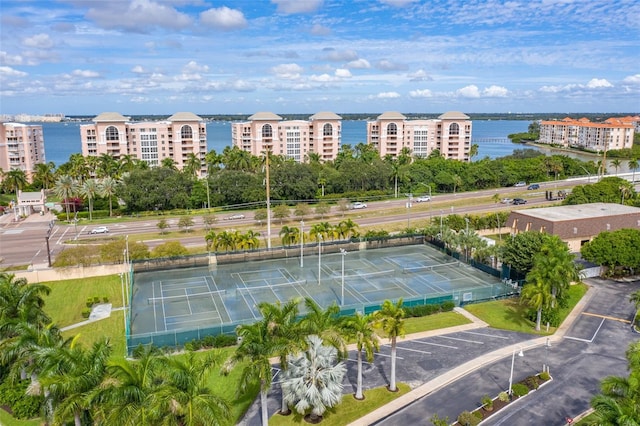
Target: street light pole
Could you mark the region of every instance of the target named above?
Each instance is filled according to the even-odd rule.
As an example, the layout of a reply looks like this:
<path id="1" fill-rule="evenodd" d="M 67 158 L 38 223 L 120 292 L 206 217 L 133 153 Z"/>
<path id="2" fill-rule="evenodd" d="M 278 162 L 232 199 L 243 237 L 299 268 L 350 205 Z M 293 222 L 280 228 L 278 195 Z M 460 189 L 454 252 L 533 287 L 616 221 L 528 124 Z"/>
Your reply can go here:
<path id="1" fill-rule="evenodd" d="M 304 251 L 303 249 L 304 245 L 304 223 L 301 219 L 300 224 L 300 267 L 303 268 L 303 267 L 304 261 L 303 263 Z"/>
<path id="2" fill-rule="evenodd" d="M 268 149 L 265 154 L 266 170 L 266 193 L 267 215 L 267 249 L 270 250 L 271 248 L 271 213 L 270 192 L 270 188 L 269 165 L 269 156 L 270 152 Z"/>
<path id="3" fill-rule="evenodd" d="M 412 196 L 412 193 L 409 193 L 408 196 L 408 200 L 406 204 L 407 210 L 407 228 L 410 228 L 410 212 Z"/>
<path id="4" fill-rule="evenodd" d="M 342 258 L 342 265 L 341 286 L 341 306 L 344 306 L 344 288 L 345 278 L 344 271 L 345 257 L 347 253 L 347 251 L 346 250 L 341 248 L 340 250 Z"/>
<path id="5" fill-rule="evenodd" d="M 508 395 L 511 396 L 512 394 L 512 386 L 513 376 L 515 357 L 516 351 L 514 347 L 512 355 L 512 359 L 510 375 L 509 382 Z M 517 356 L 523 357 L 524 355 L 522 351 L 522 349 L 521 348 Z"/>
<path id="6" fill-rule="evenodd" d="M 545 370 L 548 374 L 549 373 L 548 354 L 548 348 L 551 347 L 550 341 L 548 337 L 546 338 L 545 349 L 545 362 L 543 365 L 543 373 Z"/>
<path id="7" fill-rule="evenodd" d="M 321 255 L 322 239 L 323 239 L 322 235 L 318 234 L 318 285 L 322 284 L 321 283 Z"/>

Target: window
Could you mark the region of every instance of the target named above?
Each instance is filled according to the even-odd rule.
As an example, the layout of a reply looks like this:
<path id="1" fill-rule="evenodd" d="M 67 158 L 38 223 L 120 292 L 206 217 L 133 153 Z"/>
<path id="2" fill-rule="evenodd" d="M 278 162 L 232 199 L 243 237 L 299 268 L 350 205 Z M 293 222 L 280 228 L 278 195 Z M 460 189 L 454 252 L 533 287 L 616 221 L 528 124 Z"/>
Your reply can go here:
<path id="1" fill-rule="evenodd" d="M 397 126 L 395 123 L 391 123 L 387 125 L 387 135 L 391 135 L 393 136 L 397 135 Z"/>
<path id="2" fill-rule="evenodd" d="M 449 134 L 452 135 L 459 135 L 459 125 L 456 123 L 452 123 L 449 127 Z"/>
<path id="3" fill-rule="evenodd" d="M 106 141 L 118 141 L 119 139 L 119 133 L 117 128 L 113 126 L 110 126 L 106 128 L 105 133 Z"/>
<path id="4" fill-rule="evenodd" d="M 269 124 L 265 124 L 262 128 L 262 137 L 265 138 L 272 138 L 273 136 L 273 130 L 271 125 Z"/>
<path id="5" fill-rule="evenodd" d="M 333 132 L 333 126 L 330 124 L 328 123 L 323 126 L 323 136 L 332 136 Z"/>
<path id="6" fill-rule="evenodd" d="M 192 139 L 193 137 L 193 132 L 191 127 L 187 125 L 186 125 L 181 128 L 181 138 L 184 139 Z"/>

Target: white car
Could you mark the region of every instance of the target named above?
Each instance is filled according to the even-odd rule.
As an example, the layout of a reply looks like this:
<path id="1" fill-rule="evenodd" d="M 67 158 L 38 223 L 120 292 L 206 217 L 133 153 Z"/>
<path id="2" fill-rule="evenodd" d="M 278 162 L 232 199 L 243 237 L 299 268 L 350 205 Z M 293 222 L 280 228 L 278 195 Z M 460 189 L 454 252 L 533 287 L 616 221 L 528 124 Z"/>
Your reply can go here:
<path id="1" fill-rule="evenodd" d="M 90 234 L 99 234 L 108 233 L 109 231 L 107 227 L 105 226 L 99 226 L 101 227 L 93 228 L 90 232 Z"/>
<path id="2" fill-rule="evenodd" d="M 501 203 L 504 204 L 509 204 L 513 203 L 513 199 L 507 198 L 505 198 L 501 200 Z"/>
<path id="3" fill-rule="evenodd" d="M 243 219 L 246 217 L 242 214 L 234 214 L 225 218 L 227 220 L 234 220 Z"/>
<path id="4" fill-rule="evenodd" d="M 430 196 L 426 195 L 424 195 L 415 198 L 415 202 L 427 202 L 431 200 Z"/>
<path id="5" fill-rule="evenodd" d="M 513 186 L 518 187 L 522 187 L 527 186 L 527 183 L 523 181 L 519 181 L 521 182 L 518 182 Z"/>
<path id="6" fill-rule="evenodd" d="M 367 204 L 360 202 L 354 202 L 352 206 L 353 209 L 362 209 L 367 208 Z"/>

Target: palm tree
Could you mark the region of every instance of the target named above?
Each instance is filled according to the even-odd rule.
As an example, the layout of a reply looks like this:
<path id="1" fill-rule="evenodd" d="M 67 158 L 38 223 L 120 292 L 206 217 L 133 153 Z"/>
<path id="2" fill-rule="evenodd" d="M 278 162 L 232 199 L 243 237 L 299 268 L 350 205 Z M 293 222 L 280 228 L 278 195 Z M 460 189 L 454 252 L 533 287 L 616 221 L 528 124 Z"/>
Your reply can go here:
<path id="1" fill-rule="evenodd" d="M 355 340 L 357 349 L 357 386 L 355 398 L 360 400 L 364 398 L 362 387 L 362 351 L 364 350 L 368 362 L 373 362 L 374 351 L 379 351 L 379 342 L 378 337 L 373 326 L 373 317 L 369 315 L 364 315 L 359 312 L 355 316 L 349 317 L 345 320 L 345 328 L 350 339 Z"/>
<path id="2" fill-rule="evenodd" d="M 283 246 L 290 246 L 297 243 L 300 238 L 300 229 L 297 227 L 291 227 L 284 225 L 279 233 Z"/>
<path id="3" fill-rule="evenodd" d="M 28 181 L 25 171 L 18 169 L 12 169 L 4 174 L 4 180 L 7 182 L 9 191 L 14 191 L 16 204 L 19 202 L 18 197 L 18 192 L 27 185 Z"/>
<path id="4" fill-rule="evenodd" d="M 107 339 L 94 343 L 90 350 L 85 350 L 74 343 L 67 346 L 48 351 L 40 357 L 45 366 L 40 382 L 47 391 L 53 402 L 54 420 L 56 424 L 64 424 L 67 419 L 73 417 L 75 426 L 80 426 L 90 420 L 89 412 L 91 408 L 88 396 L 102 381 L 106 373 L 106 366 L 112 349 Z"/>
<path id="5" fill-rule="evenodd" d="M 212 393 L 209 383 L 210 376 L 214 368 L 219 365 L 220 353 L 209 353 L 204 357 L 196 357 L 196 353 L 190 352 L 182 357 L 168 357 L 164 378 L 164 382 L 155 393 L 153 403 L 158 405 L 155 409 L 163 416 L 162 421 L 166 424 L 176 424 L 184 426 L 209 425 L 227 425 L 230 419 L 230 405 L 225 399 Z"/>
<path id="6" fill-rule="evenodd" d="M 632 183 L 635 183 L 635 172 L 640 166 L 639 162 L 637 158 L 631 158 L 633 159 L 629 160 L 628 165 L 629 169 L 631 169 L 633 173 L 632 174 Z"/>
<path id="7" fill-rule="evenodd" d="M 252 230 L 248 230 L 244 235 L 243 241 L 244 243 L 244 248 L 249 249 L 256 249 L 259 247 L 260 243 L 259 236 L 260 238 L 260 233 Z"/>
<path id="8" fill-rule="evenodd" d="M 300 324 L 297 319 L 299 312 L 298 306 L 301 300 L 295 298 L 290 300 L 283 305 L 278 300 L 275 304 L 271 304 L 264 302 L 260 303 L 258 307 L 264 319 L 267 323 L 270 336 L 274 341 L 277 341 L 276 346 L 278 350 L 277 355 L 279 357 L 280 367 L 285 372 L 287 368 L 287 357 L 301 350 L 305 347 L 305 343 L 301 329 Z M 285 415 L 289 413 L 289 408 L 285 401 L 283 388 L 282 397 L 281 414 Z"/>
<path id="9" fill-rule="evenodd" d="M 520 296 L 521 302 L 526 304 L 537 311 L 535 331 L 540 331 L 541 327 L 541 319 L 542 311 L 551 306 L 551 292 L 549 287 L 546 282 L 541 279 L 534 270 L 536 266 L 527 274 L 526 283 L 523 287 Z"/>
<path id="10" fill-rule="evenodd" d="M 632 304 L 633 302 L 636 309 L 637 310 L 639 310 L 640 308 L 640 290 L 637 290 L 630 295 L 629 300 Z"/>
<path id="11" fill-rule="evenodd" d="M 96 177 L 101 178 L 119 178 L 119 169 L 120 163 L 112 155 L 107 153 L 103 153 L 98 157 L 98 161 L 97 168 L 95 172 Z"/>
<path id="12" fill-rule="evenodd" d="M 70 155 L 69 160 L 70 168 L 68 174 L 70 176 L 75 180 L 80 181 L 87 179 L 90 175 L 88 161 L 89 160 L 79 153 L 75 153 Z M 95 170 L 95 166 L 97 166 L 97 162 L 97 157 L 89 157 L 90 160 L 96 162 L 96 164 L 91 167 L 92 170 Z"/>
<path id="13" fill-rule="evenodd" d="M 118 182 L 114 178 L 110 177 L 105 177 L 107 178 L 102 179 L 100 184 L 101 186 L 101 192 L 102 196 L 108 197 L 109 205 L 109 216 L 112 217 L 112 198 L 116 192 Z"/>
<path id="14" fill-rule="evenodd" d="M 387 336 L 391 342 L 391 370 L 389 390 L 393 392 L 397 392 L 396 381 L 396 363 L 397 341 L 397 337 L 403 337 L 405 333 L 404 326 L 404 322 L 405 312 L 403 308 L 403 300 L 401 297 L 395 304 L 389 300 L 385 300 L 382 305 L 381 310 L 375 312 L 374 317 L 376 321 L 376 326 L 380 328 Z"/>
<path id="15" fill-rule="evenodd" d="M 122 154 L 124 155 L 120 155 L 118 162 L 119 163 L 118 168 L 122 173 L 131 173 L 136 167 L 136 160 L 132 155 L 126 154 Z"/>
<path id="16" fill-rule="evenodd" d="M 617 159 L 612 160 L 611 163 L 614 166 L 616 175 L 617 177 L 619 167 L 621 166 L 621 160 L 616 158 Z"/>
<path id="17" fill-rule="evenodd" d="M 0 340 L 10 336 L 2 331 L 5 324 L 9 322 L 20 321 L 41 326 L 47 324 L 51 321 L 49 317 L 43 310 L 44 304 L 43 296 L 49 295 L 50 288 L 42 284 L 29 284 L 25 278 L 16 279 L 14 274 L 0 272 Z"/>
<path id="18" fill-rule="evenodd" d="M 58 197 L 60 197 L 65 205 L 67 220 L 68 221 L 70 220 L 69 213 L 70 215 L 69 199 L 75 195 L 77 191 L 78 186 L 75 180 L 69 175 L 61 175 L 55 183 L 54 192 Z"/>
<path id="19" fill-rule="evenodd" d="M 323 345 L 323 340 L 314 334 L 307 337 L 308 347 L 306 351 L 288 358 L 288 365 L 282 385 L 286 403 L 295 406 L 297 413 L 304 414 L 311 408 L 310 423 L 317 423 L 327 409 L 335 406 L 341 401 L 343 388 L 342 383 L 346 368 L 343 362 L 336 363 L 337 357 L 337 350 L 333 347 Z"/>
<path id="20" fill-rule="evenodd" d="M 267 395 L 272 383 L 272 368 L 270 362 L 270 357 L 279 351 L 271 335 L 269 328 L 269 322 L 264 319 L 253 324 L 241 325 L 237 327 L 236 332 L 241 341 L 234 354 L 227 364 L 225 370 L 227 372 L 238 362 L 246 361 L 243 369 L 238 392 L 242 395 L 258 379 L 260 386 L 261 418 L 264 426 L 268 426 L 268 418 Z"/>
<path id="21" fill-rule="evenodd" d="M 38 163 L 35 167 L 34 180 L 41 184 L 43 189 L 47 190 L 55 181 L 55 176 L 53 170 L 55 169 L 55 165 L 52 161 L 47 163 Z"/>
<path id="22" fill-rule="evenodd" d="M 195 178 L 201 170 L 202 166 L 202 162 L 200 158 L 194 153 L 189 153 L 184 163 L 183 170 L 185 174 Z"/>
<path id="23" fill-rule="evenodd" d="M 89 220 L 92 221 L 93 201 L 98 194 L 101 193 L 101 187 L 99 183 L 96 179 L 88 179 L 81 184 L 79 188 L 79 194 L 84 197 L 88 199 L 89 205 Z"/>
<path id="24" fill-rule="evenodd" d="M 325 342 L 337 349 L 339 357 L 346 358 L 347 354 L 344 325 L 339 318 L 340 309 L 335 302 L 325 310 L 320 306 L 311 298 L 307 297 L 304 301 L 305 308 L 307 312 L 301 320 L 301 326 L 306 335 L 317 335 Z"/>
<path id="25" fill-rule="evenodd" d="M 336 228 L 338 232 L 339 238 L 347 239 L 351 237 L 356 237 L 358 234 L 358 230 L 357 232 L 358 225 L 350 219 L 346 219 L 339 222 Z"/>
<path id="26" fill-rule="evenodd" d="M 171 157 L 167 157 L 163 159 L 160 164 L 160 167 L 165 168 L 172 170 L 177 170 L 176 162 Z"/>

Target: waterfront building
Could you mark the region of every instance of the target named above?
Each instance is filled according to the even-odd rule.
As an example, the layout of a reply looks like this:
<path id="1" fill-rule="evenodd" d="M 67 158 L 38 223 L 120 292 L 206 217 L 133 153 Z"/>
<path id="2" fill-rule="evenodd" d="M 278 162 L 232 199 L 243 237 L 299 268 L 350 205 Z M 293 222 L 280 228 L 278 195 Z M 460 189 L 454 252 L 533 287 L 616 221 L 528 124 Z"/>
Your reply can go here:
<path id="1" fill-rule="evenodd" d="M 634 117 L 614 118 L 609 118 L 603 122 L 591 122 L 587 118 L 575 119 L 568 117 L 562 120 L 540 121 L 539 143 L 557 145 L 567 148 L 577 148 L 600 152 L 605 152 L 609 150 L 617 150 L 632 147 L 633 143 L 635 126 L 638 122 L 638 117 Z"/>
<path id="2" fill-rule="evenodd" d="M 44 135 L 43 134 L 42 125 L 29 125 L 18 123 L 0 123 L 0 169 L 6 172 L 13 169 L 19 169 L 25 172 L 30 181 L 35 171 L 36 164 L 45 163 Z"/>
<path id="3" fill-rule="evenodd" d="M 313 115 L 307 120 L 285 120 L 279 115 L 269 112 L 259 112 L 249 117 L 245 122 L 232 123 L 232 145 L 250 153 L 255 156 L 263 155 L 268 149 L 272 154 L 280 155 L 298 162 L 307 162 L 310 154 L 317 154 L 322 161 L 334 160 L 340 148 L 341 138 L 341 117 L 331 112 L 320 112 Z"/>
<path id="4" fill-rule="evenodd" d="M 180 112 L 173 115 L 164 120 L 156 121 L 134 122 L 127 117 L 115 112 L 105 112 L 95 117 L 92 124 L 80 125 L 82 153 L 85 156 L 99 156 L 107 153 L 117 159 L 126 154 L 146 162 L 151 166 L 157 166 L 166 158 L 172 159 L 178 169 L 183 169 L 191 154 L 195 154 L 200 160 L 201 164 L 199 175 L 206 175 L 205 157 L 207 150 L 206 122 L 200 117 L 190 112 Z"/>
<path id="5" fill-rule="evenodd" d="M 409 120 L 402 114 L 398 112 L 386 112 L 377 117 L 375 121 L 367 122 L 367 143 L 376 147 L 381 157 L 389 156 L 396 158 L 401 154 L 404 148 L 410 149 L 411 155 L 418 157 L 426 157 L 432 152 L 437 149 L 444 158 L 469 161 L 472 131 L 472 122 L 468 116 L 460 112 L 452 111 L 441 115 L 436 119 L 425 119 Z"/>

